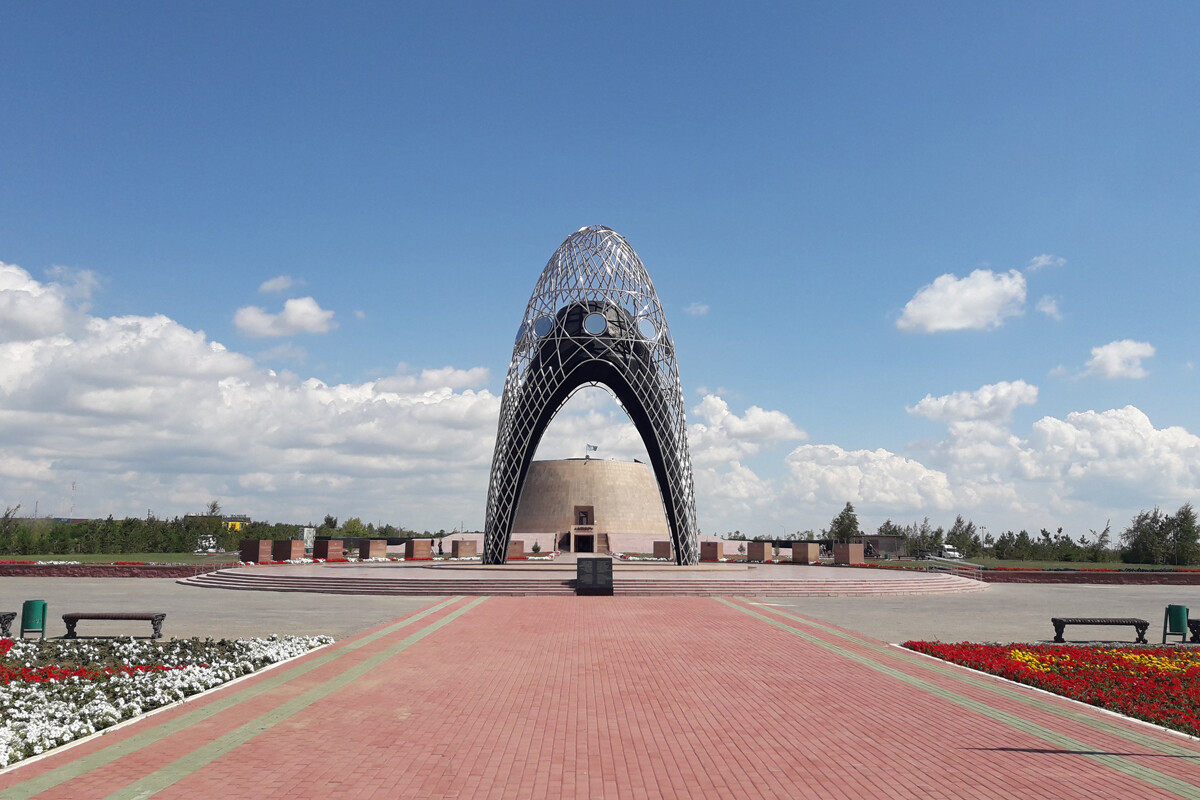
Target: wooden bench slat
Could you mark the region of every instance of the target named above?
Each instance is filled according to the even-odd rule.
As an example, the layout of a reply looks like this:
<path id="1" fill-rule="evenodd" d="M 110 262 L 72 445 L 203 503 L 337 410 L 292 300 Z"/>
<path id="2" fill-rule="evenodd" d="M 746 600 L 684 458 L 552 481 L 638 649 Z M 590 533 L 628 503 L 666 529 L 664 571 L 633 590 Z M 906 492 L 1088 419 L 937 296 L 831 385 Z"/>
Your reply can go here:
<path id="1" fill-rule="evenodd" d="M 1129 617 L 1121 618 L 1089 617 L 1052 617 L 1051 621 L 1055 629 L 1055 637 L 1053 641 L 1057 643 L 1066 643 L 1062 635 L 1067 624 L 1082 625 L 1092 625 L 1111 626 L 1132 625 L 1135 629 L 1137 636 L 1136 643 L 1148 644 L 1145 635 L 1150 623 L 1147 620 Z"/>
<path id="2" fill-rule="evenodd" d="M 64 619 L 97 619 L 120 620 L 151 620 L 157 616 L 166 616 L 158 612 L 73 612 L 62 615 Z"/>
<path id="3" fill-rule="evenodd" d="M 153 631 L 151 638 L 162 638 L 161 627 L 166 615 L 164 612 L 69 612 L 61 616 L 67 628 L 67 632 L 64 638 L 77 638 L 76 627 L 79 621 L 83 619 L 102 620 L 146 620 L 151 622 Z"/>

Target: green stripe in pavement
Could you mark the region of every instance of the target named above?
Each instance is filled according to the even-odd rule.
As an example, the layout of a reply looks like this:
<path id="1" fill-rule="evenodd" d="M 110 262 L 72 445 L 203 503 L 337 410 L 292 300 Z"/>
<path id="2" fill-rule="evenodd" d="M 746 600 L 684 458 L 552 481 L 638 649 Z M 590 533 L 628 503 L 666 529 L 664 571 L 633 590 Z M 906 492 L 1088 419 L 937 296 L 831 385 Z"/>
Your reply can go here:
<path id="1" fill-rule="evenodd" d="M 131 800 L 149 797 L 194 773 L 211 762 L 315 703 L 360 678 L 368 672 L 480 604 L 488 598 L 480 597 L 343 672 L 336 677 L 269 711 L 146 776 L 107 796 L 106 800 Z"/>
<path id="2" fill-rule="evenodd" d="M 165 723 L 148 728 L 108 747 L 87 755 L 4 790 L 3 797 L 7 800 L 24 800 L 121 758 L 142 748 L 277 687 L 383 637 L 436 613 L 463 598 L 458 595 L 343 646 L 330 648 L 306 663 L 273 674 L 260 682 L 193 710 Z"/>
<path id="3" fill-rule="evenodd" d="M 1060 748 L 1074 751 L 1086 758 L 1189 800 L 1200 800 L 1200 787 L 1141 765 L 1120 756 L 1095 753 L 1091 746 L 1022 718 L 916 677 L 813 635 L 796 629 L 782 622 L 723 598 L 712 598 L 729 607 L 756 618 L 829 651 L 923 691 L 980 714 Z"/>
<path id="4" fill-rule="evenodd" d="M 1096 730 L 1169 755 L 1200 759 L 1200 753 L 1169 740 L 1158 739 L 1114 723 L 1104 718 L 1068 707 L 1046 704 L 1026 693 L 1017 691 L 1002 683 L 977 677 L 969 668 L 949 666 L 947 662 L 891 646 L 881 646 L 867 639 L 777 608 L 772 608 L 772 612 L 808 626 L 853 642 L 863 647 L 1014 701 L 1085 725 Z M 736 598 L 745 602 L 745 598 Z"/>

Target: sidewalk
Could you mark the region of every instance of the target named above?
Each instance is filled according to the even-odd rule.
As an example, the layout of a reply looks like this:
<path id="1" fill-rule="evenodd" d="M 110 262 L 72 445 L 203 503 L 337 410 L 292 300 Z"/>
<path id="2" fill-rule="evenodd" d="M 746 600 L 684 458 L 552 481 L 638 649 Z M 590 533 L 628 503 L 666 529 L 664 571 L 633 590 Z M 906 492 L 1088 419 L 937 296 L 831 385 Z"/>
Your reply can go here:
<path id="1" fill-rule="evenodd" d="M 267 798 L 369 797 L 620 798 L 898 798 L 905 797 L 1200 798 L 1200 742 L 937 662 L 792 612 L 739 599 L 683 598 L 492 598 L 451 598 L 218 692 L 0 776 L 0 797 L 86 798 L 184 797 Z"/>

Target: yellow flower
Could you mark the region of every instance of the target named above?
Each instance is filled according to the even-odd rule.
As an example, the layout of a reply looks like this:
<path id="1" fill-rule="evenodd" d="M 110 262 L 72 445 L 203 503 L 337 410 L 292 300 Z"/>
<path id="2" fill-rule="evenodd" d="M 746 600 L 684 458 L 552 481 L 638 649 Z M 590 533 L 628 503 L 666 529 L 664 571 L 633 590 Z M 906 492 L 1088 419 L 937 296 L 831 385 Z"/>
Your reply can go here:
<path id="1" fill-rule="evenodd" d="M 1108 655 L 1127 662 L 1131 666 L 1168 672 L 1181 672 L 1200 665 L 1200 653 L 1189 650 L 1185 651 L 1156 649 L 1137 652 L 1114 650 L 1106 651 Z"/>
<path id="2" fill-rule="evenodd" d="M 1031 670 L 1038 672 L 1045 672 L 1049 671 L 1049 664 L 1045 663 L 1048 658 L 1025 650 L 1014 649 L 1009 651 L 1009 657 L 1015 661 L 1024 665 Z"/>

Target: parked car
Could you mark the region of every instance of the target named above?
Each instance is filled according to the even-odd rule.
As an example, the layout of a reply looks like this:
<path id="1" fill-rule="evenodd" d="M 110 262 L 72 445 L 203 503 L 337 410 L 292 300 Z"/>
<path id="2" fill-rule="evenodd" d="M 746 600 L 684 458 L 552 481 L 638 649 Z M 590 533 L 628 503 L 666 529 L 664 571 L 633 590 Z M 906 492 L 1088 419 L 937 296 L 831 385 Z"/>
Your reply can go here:
<path id="1" fill-rule="evenodd" d="M 963 554 L 956 550 L 957 549 L 950 545 L 945 545 L 942 549 L 942 557 L 950 559 L 960 559 L 964 558 Z"/>

